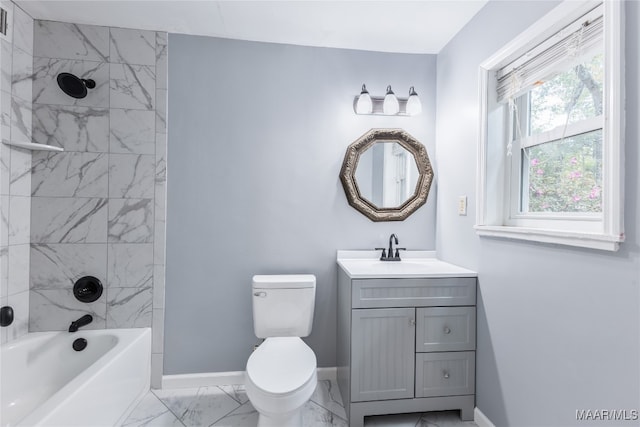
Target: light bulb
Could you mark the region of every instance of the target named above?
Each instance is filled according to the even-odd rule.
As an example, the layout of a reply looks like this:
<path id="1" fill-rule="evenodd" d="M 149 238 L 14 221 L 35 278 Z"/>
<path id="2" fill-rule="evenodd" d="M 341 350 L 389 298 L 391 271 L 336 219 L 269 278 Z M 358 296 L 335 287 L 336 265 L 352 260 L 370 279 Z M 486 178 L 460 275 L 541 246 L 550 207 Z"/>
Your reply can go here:
<path id="1" fill-rule="evenodd" d="M 406 106 L 406 111 L 408 115 L 412 116 L 421 113 L 422 109 L 421 101 L 418 96 L 413 87 L 410 88 L 409 97 Z"/>
<path id="2" fill-rule="evenodd" d="M 371 114 L 373 109 L 372 100 L 367 90 L 365 85 L 363 83 L 362 89 L 357 101 L 356 108 L 356 114 Z"/>
<path id="3" fill-rule="evenodd" d="M 399 103 L 389 84 L 383 103 L 383 111 L 385 115 L 396 115 L 399 111 Z"/>

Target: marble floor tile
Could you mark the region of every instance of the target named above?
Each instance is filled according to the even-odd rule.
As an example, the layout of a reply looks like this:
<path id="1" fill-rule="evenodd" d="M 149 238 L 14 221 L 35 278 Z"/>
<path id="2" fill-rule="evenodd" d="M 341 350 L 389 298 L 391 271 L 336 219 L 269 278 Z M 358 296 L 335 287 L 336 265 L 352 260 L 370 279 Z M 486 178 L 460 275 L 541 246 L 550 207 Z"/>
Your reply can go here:
<path id="1" fill-rule="evenodd" d="M 246 394 L 245 386 L 241 384 L 237 385 L 225 385 L 219 386 L 222 390 L 235 400 L 242 404 L 248 402 L 249 400 Z"/>
<path id="2" fill-rule="evenodd" d="M 332 412 L 324 408 L 312 401 L 308 401 L 303 407 L 302 418 L 303 427 L 348 427 L 347 421 L 339 417 Z"/>
<path id="3" fill-rule="evenodd" d="M 336 380 L 320 380 L 313 395 L 311 396 L 310 400 L 316 403 L 322 407 L 330 411 L 341 418 L 346 419 L 346 414 L 343 406 L 343 402 L 338 387 Z"/>
<path id="4" fill-rule="evenodd" d="M 198 426 L 257 427 L 258 413 L 248 399 L 243 385 L 224 385 L 184 389 L 167 389 L 150 391 L 119 427 L 157 426 L 162 427 Z M 341 397 L 334 380 L 320 380 L 311 400 L 304 405 L 302 427 L 348 427 L 348 422 L 337 413 L 344 413 Z M 419 413 L 369 417 L 365 418 L 365 427 L 478 427 L 474 422 L 464 422 L 460 420 L 458 411 L 444 411 L 440 412 Z"/>
<path id="5" fill-rule="evenodd" d="M 258 422 L 258 417 L 259 415 L 257 411 L 249 401 L 248 401 L 242 405 L 213 424 L 211 426 L 232 427 L 256 427 Z"/>
<path id="6" fill-rule="evenodd" d="M 147 394 L 139 403 L 119 427 L 141 427 L 145 426 L 154 427 L 182 427 L 184 426 L 174 414 L 152 393 L 148 392 Z"/>
<path id="7" fill-rule="evenodd" d="M 192 389 L 156 390 L 154 392 L 160 399 L 180 420 L 187 427 L 195 427 L 208 426 L 219 420 L 241 405 L 218 387 L 214 386 Z"/>

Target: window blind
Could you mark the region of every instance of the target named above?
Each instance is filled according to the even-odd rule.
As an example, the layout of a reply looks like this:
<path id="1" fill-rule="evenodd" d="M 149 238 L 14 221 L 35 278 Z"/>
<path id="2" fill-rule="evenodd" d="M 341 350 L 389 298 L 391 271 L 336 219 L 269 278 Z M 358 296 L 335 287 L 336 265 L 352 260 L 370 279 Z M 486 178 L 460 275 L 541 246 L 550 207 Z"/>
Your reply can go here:
<path id="1" fill-rule="evenodd" d="M 518 96 L 533 87 L 537 82 L 547 78 L 571 65 L 576 59 L 598 45 L 603 46 L 603 8 L 601 4 L 595 9 L 580 18 L 526 53 L 497 71 L 497 96 L 498 102 L 505 102 Z"/>

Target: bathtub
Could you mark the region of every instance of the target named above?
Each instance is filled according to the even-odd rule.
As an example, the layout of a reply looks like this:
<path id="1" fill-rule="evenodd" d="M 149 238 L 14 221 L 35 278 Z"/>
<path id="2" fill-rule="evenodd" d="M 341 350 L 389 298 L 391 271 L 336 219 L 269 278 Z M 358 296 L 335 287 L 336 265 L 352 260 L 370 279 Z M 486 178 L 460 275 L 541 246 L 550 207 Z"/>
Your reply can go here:
<path id="1" fill-rule="evenodd" d="M 88 330 L 74 333 L 62 332 L 45 332 L 31 333 L 2 347 L 0 351 L 0 427 L 25 426 L 114 426 L 149 389 L 151 332 L 149 328 L 134 329 Z M 77 338 L 86 338 L 87 346 L 83 351 L 75 351 L 71 346 Z"/>

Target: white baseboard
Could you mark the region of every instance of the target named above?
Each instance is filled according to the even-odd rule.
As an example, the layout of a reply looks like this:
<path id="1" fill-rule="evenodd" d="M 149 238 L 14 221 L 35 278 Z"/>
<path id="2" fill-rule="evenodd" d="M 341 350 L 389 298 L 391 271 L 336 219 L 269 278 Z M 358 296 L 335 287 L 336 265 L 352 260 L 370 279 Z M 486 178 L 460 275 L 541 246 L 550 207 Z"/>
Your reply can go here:
<path id="1" fill-rule="evenodd" d="M 181 388 L 193 388 L 205 386 L 214 386 L 236 384 L 244 384 L 244 371 L 232 371 L 230 372 L 208 373 L 185 374 L 173 375 L 163 375 L 162 382 L 162 389 Z"/>
<path id="2" fill-rule="evenodd" d="M 475 407 L 474 412 L 474 419 L 475 425 L 476 423 L 478 427 L 495 427 L 495 426 L 491 421 L 479 408 Z"/>
<path id="3" fill-rule="evenodd" d="M 162 378 L 162 389 L 183 388 L 195 388 L 205 386 L 215 386 L 237 384 L 244 384 L 245 371 L 233 371 L 229 372 L 205 373 L 170 375 L 164 375 Z M 335 380 L 337 373 L 337 367 L 326 367 L 324 368 L 317 368 L 317 374 L 318 380 Z"/>
<path id="4" fill-rule="evenodd" d="M 336 380 L 337 378 L 337 368 L 335 367 L 326 367 L 324 368 L 317 368 L 317 378 L 319 381 L 326 380 Z"/>

